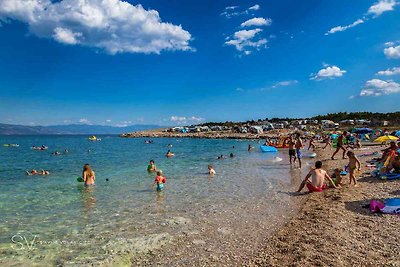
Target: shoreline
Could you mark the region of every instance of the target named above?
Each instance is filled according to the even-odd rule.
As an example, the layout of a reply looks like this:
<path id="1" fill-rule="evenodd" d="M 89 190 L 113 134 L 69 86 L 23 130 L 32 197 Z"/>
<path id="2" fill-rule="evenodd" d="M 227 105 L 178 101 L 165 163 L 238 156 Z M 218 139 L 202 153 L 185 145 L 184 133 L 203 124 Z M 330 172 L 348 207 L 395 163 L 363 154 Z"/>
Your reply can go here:
<path id="1" fill-rule="evenodd" d="M 369 175 L 369 169 L 365 167 L 366 161 L 373 157 L 362 157 L 361 161 L 363 174 L 358 176 L 358 187 L 348 186 L 348 175 L 342 179 L 346 184 L 340 189 L 331 189 L 318 193 L 305 194 L 298 196 L 303 202 L 299 210 L 284 226 L 279 229 L 270 237 L 266 239 L 261 247 L 245 265 L 249 266 L 400 266 L 400 246 L 398 242 L 399 238 L 400 218 L 396 215 L 370 213 L 370 209 L 361 207 L 368 204 L 371 199 L 378 199 L 400 197 L 400 180 L 386 181 L 381 181 Z M 333 151 L 323 151 L 319 150 L 317 158 L 323 162 L 323 168 L 330 174 L 332 168 L 343 167 L 347 160 L 330 160 L 330 155 Z M 374 147 L 368 150 L 373 151 Z"/>

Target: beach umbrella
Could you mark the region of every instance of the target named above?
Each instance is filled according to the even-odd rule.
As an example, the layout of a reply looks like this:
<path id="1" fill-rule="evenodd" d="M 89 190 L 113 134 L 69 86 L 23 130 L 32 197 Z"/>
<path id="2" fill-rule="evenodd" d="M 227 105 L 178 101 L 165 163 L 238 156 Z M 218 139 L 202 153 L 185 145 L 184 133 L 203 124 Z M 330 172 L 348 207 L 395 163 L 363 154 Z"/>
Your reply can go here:
<path id="1" fill-rule="evenodd" d="M 365 134 L 373 132 L 373 130 L 369 128 L 357 128 L 352 132 L 359 134 Z"/>
<path id="2" fill-rule="evenodd" d="M 338 138 L 338 134 L 332 134 L 331 137 L 331 139 L 335 139 Z"/>
<path id="3" fill-rule="evenodd" d="M 373 141 L 376 142 L 382 142 L 380 143 L 384 142 L 389 141 L 394 141 L 398 140 L 398 137 L 394 136 L 387 135 L 386 137 L 386 135 L 384 136 L 379 137 Z"/>

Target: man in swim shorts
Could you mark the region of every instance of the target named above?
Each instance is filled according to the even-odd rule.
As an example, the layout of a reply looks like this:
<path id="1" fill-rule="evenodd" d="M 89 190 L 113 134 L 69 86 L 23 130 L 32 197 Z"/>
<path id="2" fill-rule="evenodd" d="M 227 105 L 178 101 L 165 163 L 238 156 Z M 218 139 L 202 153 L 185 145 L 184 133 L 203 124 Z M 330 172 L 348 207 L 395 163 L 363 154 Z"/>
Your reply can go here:
<path id="1" fill-rule="evenodd" d="M 301 160 L 302 156 L 301 150 L 303 146 L 303 144 L 302 140 L 300 136 L 300 133 L 297 133 L 296 136 L 295 149 L 296 147 L 296 155 L 299 162 L 299 167 L 301 170 L 302 164 Z M 296 158 L 295 159 L 296 161 Z"/>
<path id="2" fill-rule="evenodd" d="M 333 181 L 326 171 L 322 169 L 322 162 L 318 160 L 315 164 L 315 168 L 310 171 L 302 182 L 297 192 L 301 192 L 301 191 L 306 185 L 310 193 L 311 192 L 321 192 L 328 187 L 325 183 L 325 177 L 331 183 L 332 187 L 337 188 L 339 188 Z"/>
<path id="3" fill-rule="evenodd" d="M 287 141 L 289 148 L 289 154 L 290 166 L 292 163 L 292 158 L 295 162 L 296 157 L 295 146 L 295 142 L 291 136 L 289 137 L 285 140 L 285 143 L 287 139 L 289 141 Z"/>

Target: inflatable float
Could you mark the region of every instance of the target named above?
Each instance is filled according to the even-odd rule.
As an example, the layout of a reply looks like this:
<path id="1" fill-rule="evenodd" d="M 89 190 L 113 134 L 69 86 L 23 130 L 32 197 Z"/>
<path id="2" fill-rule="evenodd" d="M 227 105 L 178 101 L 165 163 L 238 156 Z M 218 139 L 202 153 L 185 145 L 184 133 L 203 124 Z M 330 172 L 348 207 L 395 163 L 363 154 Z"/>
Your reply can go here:
<path id="1" fill-rule="evenodd" d="M 370 203 L 370 209 L 372 213 L 376 213 L 378 212 L 388 214 L 393 214 L 400 215 L 400 198 L 393 198 L 391 199 L 385 199 L 384 202 L 383 202 L 376 200 L 371 200 Z"/>
<path id="2" fill-rule="evenodd" d="M 97 136 L 92 136 L 88 138 L 90 141 L 101 141 L 101 139 L 96 137 Z"/>
<path id="3" fill-rule="evenodd" d="M 19 145 L 17 144 L 3 144 L 4 147 L 19 147 Z"/>
<path id="4" fill-rule="evenodd" d="M 278 152 L 277 148 L 276 148 L 272 146 L 261 145 L 260 148 L 262 152 Z"/>
<path id="5" fill-rule="evenodd" d="M 318 155 L 315 153 L 306 153 L 302 155 L 304 158 L 314 158 Z"/>
<path id="6" fill-rule="evenodd" d="M 400 173 L 390 173 L 386 174 L 383 174 L 378 177 L 382 180 L 391 180 L 400 179 Z"/>

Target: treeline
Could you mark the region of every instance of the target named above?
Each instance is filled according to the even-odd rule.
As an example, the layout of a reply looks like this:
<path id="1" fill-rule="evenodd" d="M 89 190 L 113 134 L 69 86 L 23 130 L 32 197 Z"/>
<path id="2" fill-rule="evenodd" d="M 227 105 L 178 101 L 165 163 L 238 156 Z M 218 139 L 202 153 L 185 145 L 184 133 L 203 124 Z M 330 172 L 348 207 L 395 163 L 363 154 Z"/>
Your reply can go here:
<path id="1" fill-rule="evenodd" d="M 400 121 L 400 112 L 387 113 L 359 112 L 340 112 L 336 113 L 329 113 L 325 115 L 321 115 L 313 117 L 310 119 L 323 120 L 331 120 L 337 122 L 344 120 L 352 120 L 363 119 L 373 121 L 388 121 L 392 123 L 399 123 Z"/>
<path id="2" fill-rule="evenodd" d="M 237 125 L 241 125 L 248 124 L 253 125 L 259 123 L 263 121 L 268 121 L 274 123 L 284 121 L 290 122 L 294 120 L 300 120 L 309 119 L 321 121 L 322 120 L 331 120 L 335 122 L 339 122 L 345 120 L 358 120 L 362 119 L 371 121 L 372 122 L 377 122 L 388 121 L 392 124 L 400 125 L 400 112 L 385 113 L 371 112 L 339 112 L 337 113 L 329 113 L 325 115 L 320 115 L 309 118 L 268 118 L 255 120 L 251 120 L 244 122 L 234 122 L 230 121 L 222 122 L 208 122 L 199 125 L 202 126 L 226 126 L 231 127 Z"/>

